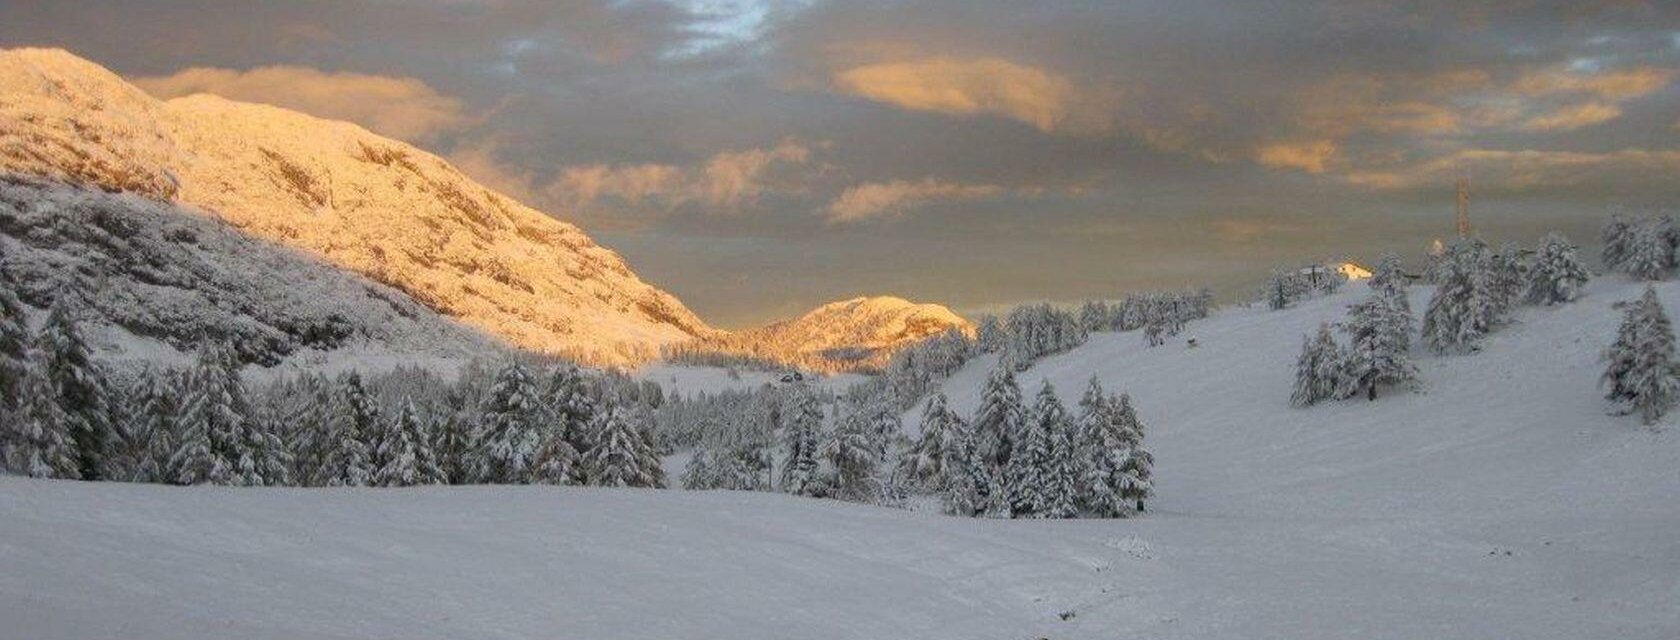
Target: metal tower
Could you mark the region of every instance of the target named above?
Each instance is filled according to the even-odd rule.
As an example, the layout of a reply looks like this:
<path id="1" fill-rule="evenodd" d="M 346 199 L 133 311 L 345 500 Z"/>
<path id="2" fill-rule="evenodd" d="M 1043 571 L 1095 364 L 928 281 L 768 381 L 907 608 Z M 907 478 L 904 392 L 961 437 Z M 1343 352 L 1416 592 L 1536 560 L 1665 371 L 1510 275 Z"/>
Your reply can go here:
<path id="1" fill-rule="evenodd" d="M 1470 196 L 1469 191 L 1469 185 L 1467 177 L 1459 177 L 1456 182 L 1456 229 L 1459 237 L 1466 238 L 1472 235 L 1472 230 L 1470 222 L 1468 209 Z"/>

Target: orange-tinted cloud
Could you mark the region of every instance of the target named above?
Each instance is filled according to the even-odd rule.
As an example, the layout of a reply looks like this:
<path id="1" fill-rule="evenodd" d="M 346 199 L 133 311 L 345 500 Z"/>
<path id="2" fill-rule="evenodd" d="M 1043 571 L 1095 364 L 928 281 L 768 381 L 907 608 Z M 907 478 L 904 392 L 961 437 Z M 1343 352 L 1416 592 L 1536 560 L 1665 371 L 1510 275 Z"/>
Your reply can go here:
<path id="1" fill-rule="evenodd" d="M 1536 115 L 1524 122 L 1523 128 L 1533 131 L 1567 131 L 1602 123 L 1619 118 L 1623 111 L 1615 105 L 1594 102 L 1584 104 L 1561 107 L 1552 111 Z"/>
<path id="2" fill-rule="evenodd" d="M 720 152 L 696 167 L 649 163 L 625 165 L 598 164 L 568 167 L 545 190 L 547 194 L 573 206 L 585 206 L 609 197 L 633 205 L 655 203 L 670 207 L 695 202 L 707 205 L 713 212 L 728 212 L 757 199 L 770 189 L 770 175 L 775 169 L 807 164 L 811 153 L 810 146 L 793 139 L 784 139 L 774 147 Z"/>
<path id="3" fill-rule="evenodd" d="M 1297 143 L 1276 143 L 1263 146 L 1258 150 L 1256 158 L 1262 165 L 1272 168 L 1295 169 L 1317 174 L 1327 172 L 1338 151 L 1338 146 L 1333 140 L 1319 139 Z"/>
<path id="4" fill-rule="evenodd" d="M 1470 175 L 1474 181 L 1502 191 L 1529 192 L 1586 185 L 1668 184 L 1680 171 L 1680 151 L 1629 148 L 1605 153 L 1527 150 L 1501 150 L 1469 149 L 1407 166 L 1375 171 L 1358 171 L 1347 174 L 1347 180 L 1355 184 L 1380 189 L 1402 189 L 1449 184 L 1458 175 Z"/>
<path id="5" fill-rule="evenodd" d="M 1069 78 L 1044 69 L 991 57 L 969 58 L 932 57 L 909 61 L 877 63 L 854 67 L 837 73 L 833 84 L 840 91 L 906 109 L 966 116 L 988 114 L 1017 120 L 1043 131 L 1076 131 L 1103 127 L 1104 115 Z"/>
<path id="6" fill-rule="evenodd" d="M 222 68 L 194 67 L 167 76 L 134 78 L 133 82 L 157 98 L 168 99 L 198 93 L 208 93 L 239 101 L 264 103 L 300 111 L 324 118 L 354 122 L 380 134 L 412 142 L 424 141 L 466 124 L 465 105 L 458 99 L 440 93 L 419 79 L 345 72 L 331 73 L 301 66 L 266 66 L 243 71 Z"/>
<path id="7" fill-rule="evenodd" d="M 1675 70 L 1646 66 L 1614 71 L 1598 72 L 1579 72 L 1555 68 L 1527 73 L 1514 84 L 1513 90 L 1520 94 L 1530 96 L 1545 96 L 1563 94 L 1585 94 L 1608 100 L 1622 101 L 1651 94 L 1667 86 L 1675 77 Z"/>
<path id="8" fill-rule="evenodd" d="M 871 218 L 897 214 L 915 206 L 934 200 L 967 200 L 992 197 L 1003 193 L 1003 188 L 994 185 L 951 183 L 928 178 L 918 181 L 895 180 L 881 183 L 865 183 L 848 188 L 828 206 L 828 220 L 834 223 L 853 222 Z"/>

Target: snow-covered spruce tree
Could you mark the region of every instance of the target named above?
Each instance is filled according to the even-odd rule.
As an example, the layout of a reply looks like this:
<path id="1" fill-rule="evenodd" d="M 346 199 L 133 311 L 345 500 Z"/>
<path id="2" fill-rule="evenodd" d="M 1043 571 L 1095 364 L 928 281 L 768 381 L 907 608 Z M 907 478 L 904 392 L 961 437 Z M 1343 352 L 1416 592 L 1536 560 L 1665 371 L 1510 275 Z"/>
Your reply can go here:
<path id="1" fill-rule="evenodd" d="M 141 371 L 131 392 L 131 412 L 128 417 L 127 436 L 135 445 L 145 447 L 133 451 L 132 470 L 127 480 L 138 482 L 168 482 L 167 472 L 170 458 L 174 452 L 182 403 L 180 384 L 181 374 L 170 370 L 147 367 Z"/>
<path id="2" fill-rule="evenodd" d="M 66 302 L 62 298 L 52 306 L 45 323 L 35 338 L 45 358 L 45 371 L 58 395 L 58 404 L 69 418 L 82 478 L 92 480 L 102 479 L 107 451 L 115 439 L 107 403 L 108 383 L 101 369 L 92 361 L 91 352 L 76 323 Z"/>
<path id="3" fill-rule="evenodd" d="M 1058 432 L 1065 430 L 1066 411 L 1047 379 L 1042 385 L 1033 408 L 1026 420 L 1027 426 L 1022 438 L 1017 442 L 1007 467 L 1005 488 L 1011 514 L 1015 517 L 1051 518 L 1064 516 L 1056 512 L 1063 488 L 1058 486 L 1060 466 L 1056 460 Z"/>
<path id="4" fill-rule="evenodd" d="M 442 483 L 443 479 L 432 448 L 432 439 L 428 429 L 431 422 L 417 407 L 411 398 L 404 397 L 394 419 L 383 421 L 384 431 L 378 440 L 375 457 L 380 463 L 373 477 L 373 483 L 378 487 L 410 486 Z"/>
<path id="5" fill-rule="evenodd" d="M 335 394 L 336 390 L 332 381 L 320 375 L 304 373 L 290 383 L 298 401 L 284 408 L 288 428 L 288 439 L 292 446 L 293 464 L 292 476 L 299 485 L 313 487 L 327 486 L 329 480 L 339 475 L 337 471 L 329 467 L 329 462 L 336 448 L 332 439 L 332 427 L 336 405 Z"/>
<path id="6" fill-rule="evenodd" d="M 982 457 L 995 469 L 1001 469 L 1011 457 L 1015 442 L 1024 430 L 1025 409 L 1023 404 L 1022 393 L 1012 369 L 1000 363 L 989 375 L 982 389 L 980 404 L 976 410 L 973 425 Z"/>
<path id="7" fill-rule="evenodd" d="M 1613 271 L 1626 271 L 1626 262 L 1631 252 L 1631 247 L 1633 243 L 1633 226 L 1620 214 L 1613 214 L 1601 230 L 1601 238 L 1603 245 L 1601 253 L 1601 263 L 1606 270 Z"/>
<path id="8" fill-rule="evenodd" d="M 997 476 L 982 455 L 974 430 L 959 416 L 955 416 L 955 430 L 961 434 L 960 446 L 961 456 L 954 465 L 948 465 L 949 479 L 941 495 L 943 512 L 951 515 L 972 516 L 1006 516 L 1007 512 L 998 497 L 1005 494 Z"/>
<path id="9" fill-rule="evenodd" d="M 1001 322 L 997 316 L 988 314 L 982 317 L 979 323 L 977 331 L 977 348 L 982 353 L 997 353 L 1004 349 L 1007 338 Z"/>
<path id="10" fill-rule="evenodd" d="M 351 372 L 339 377 L 325 445 L 327 454 L 323 466 L 326 486 L 371 486 L 376 469 L 372 441 L 379 431 L 383 419 L 376 404 L 368 392 L 359 373 Z"/>
<path id="11" fill-rule="evenodd" d="M 617 487 L 664 487 L 664 478 L 658 457 L 652 450 L 652 442 L 641 427 L 633 409 L 614 405 L 599 413 L 596 445 L 587 455 L 592 483 L 600 486 Z"/>
<path id="12" fill-rule="evenodd" d="M 197 361 L 185 380 L 176 450 L 170 460 L 168 480 L 177 484 L 262 484 L 254 477 L 256 465 L 247 448 L 247 432 L 251 412 L 239 374 L 239 364 L 232 350 L 221 344 L 209 343 L 201 347 Z"/>
<path id="13" fill-rule="evenodd" d="M 1409 283 L 1409 278 L 1405 272 L 1402 260 L 1397 254 L 1390 252 L 1382 255 L 1367 282 L 1368 287 L 1374 291 L 1404 291 Z"/>
<path id="14" fill-rule="evenodd" d="M 780 411 L 783 449 L 786 457 L 781 470 L 779 485 L 781 491 L 798 495 L 821 496 L 824 490 L 819 474 L 823 416 L 821 407 L 810 388 L 806 384 L 801 383 L 788 387 L 785 404 Z"/>
<path id="15" fill-rule="evenodd" d="M 1295 385 L 1291 398 L 1291 405 L 1297 407 L 1307 407 L 1323 401 L 1335 399 L 1339 397 L 1345 385 L 1344 351 L 1335 339 L 1328 324 L 1321 324 L 1315 337 L 1303 338 L 1302 352 L 1298 359 Z"/>
<path id="16" fill-rule="evenodd" d="M 1517 244 L 1507 242 L 1499 250 L 1489 256 L 1490 278 L 1490 287 L 1495 309 L 1495 324 L 1503 324 L 1522 299 L 1528 282 L 1529 266 L 1523 255 L 1525 251 Z"/>
<path id="17" fill-rule="evenodd" d="M 584 484 L 589 475 L 578 451 L 561 431 L 551 430 L 538 451 L 534 460 L 533 482 L 541 484 L 558 485 Z M 578 426 L 576 430 L 580 432 L 593 432 L 593 427 Z"/>
<path id="18" fill-rule="evenodd" d="M 1414 322 L 1409 312 L 1399 305 L 1394 296 L 1374 293 L 1366 300 L 1350 308 L 1348 320 L 1341 327 L 1349 334 L 1349 345 L 1343 358 L 1344 376 L 1348 395 L 1364 394 L 1368 400 L 1375 400 L 1379 388 L 1383 386 L 1416 384 L 1417 372 L 1410 359 L 1410 337 Z"/>
<path id="19" fill-rule="evenodd" d="M 835 427 L 822 444 L 818 456 L 824 464 L 824 484 L 827 488 L 826 496 L 848 501 L 874 503 L 881 501 L 884 487 L 874 476 L 880 457 L 880 447 L 877 435 L 868 418 L 854 411 L 838 418 Z"/>
<path id="20" fill-rule="evenodd" d="M 452 407 L 444 407 L 431 413 L 429 431 L 433 436 L 432 448 L 436 455 L 440 476 L 440 484 L 465 484 L 471 481 L 468 462 L 472 448 L 472 439 L 473 433 L 472 422 Z"/>
<path id="21" fill-rule="evenodd" d="M 518 484 L 530 482 L 535 459 L 543 441 L 545 412 L 529 370 L 519 363 L 509 363 L 498 372 L 480 411 L 480 422 L 469 465 L 471 474 L 477 482 L 489 483 Z"/>
<path id="22" fill-rule="evenodd" d="M 1606 399 L 1625 408 L 1625 413 L 1638 412 L 1645 424 L 1653 424 L 1669 410 L 1680 396 L 1680 363 L 1676 362 L 1675 343 L 1671 323 L 1653 287 L 1648 286 L 1640 299 L 1625 304 L 1624 316 L 1615 341 L 1603 354 L 1609 364 L 1600 382 L 1608 389 Z"/>
<path id="23" fill-rule="evenodd" d="M 13 291 L 13 283 L 0 272 L 0 417 L 18 406 L 18 391 L 29 365 L 29 351 L 30 338 L 24 308 Z"/>
<path id="24" fill-rule="evenodd" d="M 46 354 L 35 352 L 25 362 L 22 378 L 17 381 L 17 408 L 5 421 L 3 426 L 4 462 L 12 472 L 39 478 L 81 479 L 81 469 L 72 432 L 72 420 L 59 404 L 59 397 L 46 370 Z"/>
<path id="25" fill-rule="evenodd" d="M 1590 274 L 1578 257 L 1575 247 L 1560 233 L 1552 232 L 1543 238 L 1536 252 L 1534 263 L 1530 271 L 1527 292 L 1527 302 L 1538 305 L 1550 305 L 1572 302 L 1577 299 Z"/>
<path id="26" fill-rule="evenodd" d="M 1498 307 L 1492 289 L 1492 277 L 1486 245 L 1477 240 L 1462 240 L 1454 243 L 1439 265 L 1437 287 L 1423 319 L 1422 334 L 1426 343 L 1437 353 L 1467 353 L 1478 349 L 1482 338 L 1492 329 L 1498 318 Z"/>
<path id="27" fill-rule="evenodd" d="M 574 452 L 586 451 L 593 446 L 592 433 L 597 410 L 596 403 L 586 378 L 575 366 L 563 366 L 555 369 L 551 374 L 543 395 L 544 401 L 554 423 L 552 428 L 568 443 Z M 559 460 L 564 452 L 560 447 L 553 447 L 554 460 Z M 574 480 L 581 481 L 583 477 L 575 477 Z M 581 473 L 581 467 L 576 472 Z"/>
<path id="28" fill-rule="evenodd" d="M 1132 503 L 1135 510 L 1141 512 L 1145 510 L 1145 501 L 1153 495 L 1152 478 L 1153 454 L 1143 446 L 1145 430 L 1127 394 L 1122 394 L 1112 401 L 1113 407 L 1110 412 L 1117 426 L 1114 431 L 1120 437 L 1126 453 L 1118 464 L 1118 476 L 1108 481 L 1111 486 L 1119 489 L 1121 498 Z"/>
<path id="29" fill-rule="evenodd" d="M 1633 277 L 1644 280 L 1657 281 L 1665 280 L 1674 266 L 1674 252 L 1661 226 L 1655 220 L 1644 220 L 1633 226 L 1627 249 L 1627 254 L 1622 261 L 1622 270 Z"/>
<path id="30" fill-rule="evenodd" d="M 958 417 L 947 408 L 947 398 L 943 392 L 935 392 L 924 405 L 919 437 L 913 446 L 905 453 L 903 467 L 908 476 L 927 490 L 935 492 L 944 491 L 947 485 L 961 468 L 965 435 L 957 430 Z"/>
<path id="31" fill-rule="evenodd" d="M 294 486 L 291 470 L 293 464 L 292 455 L 282 435 L 283 429 L 280 418 L 273 412 L 258 409 L 246 423 L 244 450 L 245 457 L 239 465 L 241 472 L 240 483 L 249 486 Z"/>

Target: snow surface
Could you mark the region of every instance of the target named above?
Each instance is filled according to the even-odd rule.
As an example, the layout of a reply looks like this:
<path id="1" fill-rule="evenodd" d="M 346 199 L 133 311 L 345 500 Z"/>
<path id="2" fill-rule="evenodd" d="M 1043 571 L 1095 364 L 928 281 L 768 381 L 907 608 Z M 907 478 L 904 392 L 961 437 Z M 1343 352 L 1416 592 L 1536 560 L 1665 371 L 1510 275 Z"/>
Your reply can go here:
<path id="1" fill-rule="evenodd" d="M 1159 494 L 1149 516 L 1127 520 L 1041 521 L 977 520 L 768 494 L 533 487 L 447 487 L 398 490 L 184 488 L 0 479 L 0 635 L 24 638 L 881 638 L 1672 639 L 1680 635 L 1680 437 L 1673 416 L 1656 430 L 1604 413 L 1597 389 L 1598 351 L 1612 339 L 1619 314 L 1610 303 L 1636 296 L 1639 286 L 1601 278 L 1572 306 L 1524 310 L 1476 356 L 1418 356 L 1426 391 L 1296 410 L 1287 405 L 1300 337 L 1365 295 L 1363 286 L 1279 312 L 1239 309 L 1191 324 L 1179 341 L 1148 350 L 1138 334 L 1096 334 L 1086 346 L 1044 360 L 1020 376 L 1029 393 L 1045 375 L 1071 400 L 1094 371 L 1111 391 L 1130 391 L 1147 426 Z M 990 361 L 982 358 L 946 384 L 955 408 L 968 411 Z M 1660 287 L 1668 308 L 1680 310 L 1680 283 Z"/>

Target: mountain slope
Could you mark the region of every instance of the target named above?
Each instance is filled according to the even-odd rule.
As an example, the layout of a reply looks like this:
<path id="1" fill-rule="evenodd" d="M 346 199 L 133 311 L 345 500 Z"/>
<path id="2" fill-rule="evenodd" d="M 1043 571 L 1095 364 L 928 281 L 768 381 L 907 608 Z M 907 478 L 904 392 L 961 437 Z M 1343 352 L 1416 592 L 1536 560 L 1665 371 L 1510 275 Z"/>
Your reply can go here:
<path id="1" fill-rule="evenodd" d="M 327 264 L 311 256 L 253 238 L 220 221 L 174 205 L 127 194 L 85 190 L 57 183 L 0 176 L 0 274 L 24 301 L 40 309 L 67 295 L 84 320 L 119 329 L 122 333 L 159 340 L 185 352 L 196 348 L 206 336 L 230 341 L 248 361 L 270 365 L 306 350 L 326 351 L 365 346 L 383 352 L 462 359 L 493 353 L 498 347 L 490 337 L 433 312 L 400 291 Z"/>
<path id="2" fill-rule="evenodd" d="M 1523 311 L 1475 356 L 1418 358 L 1427 390 L 1294 410 L 1287 403 L 1300 338 L 1365 294 L 1359 286 L 1279 312 L 1236 308 L 1188 326 L 1201 345 L 1146 348 L 1137 334 L 1100 333 L 1074 351 L 1044 359 L 1021 376 L 1030 394 L 1046 376 L 1071 403 L 1093 373 L 1112 391 L 1130 391 L 1147 425 L 1159 494 L 1147 516 L 1126 520 L 1032 521 L 977 520 L 768 494 L 527 487 L 440 487 L 405 489 L 292 489 L 184 488 L 0 478 L 0 538 L 21 553 L 0 553 L 0 616 L 19 637 L 248 638 L 656 637 L 845 639 L 926 638 L 1413 640 L 1420 638 L 1671 639 L 1680 635 L 1680 415 L 1653 429 L 1604 413 L 1596 385 L 1598 350 L 1611 340 L 1620 315 L 1610 304 L 1637 295 L 1642 285 L 1599 278 L 1576 305 Z M 955 407 L 970 412 L 991 358 L 982 358 L 945 385 Z M 1658 285 L 1669 309 L 1680 309 L 1680 282 Z"/>
<path id="3" fill-rule="evenodd" d="M 433 155 L 350 124 L 324 120 L 282 109 L 199 95 L 159 102 L 97 65 L 58 50 L 19 49 L 0 51 L 0 171 L 129 192 L 199 207 L 256 237 L 301 250 L 406 292 L 428 306 L 521 348 L 568 354 L 593 362 L 618 363 L 648 356 L 658 345 L 716 334 L 674 297 L 640 280 L 617 254 L 596 244 L 580 230 L 476 184 Z"/>

